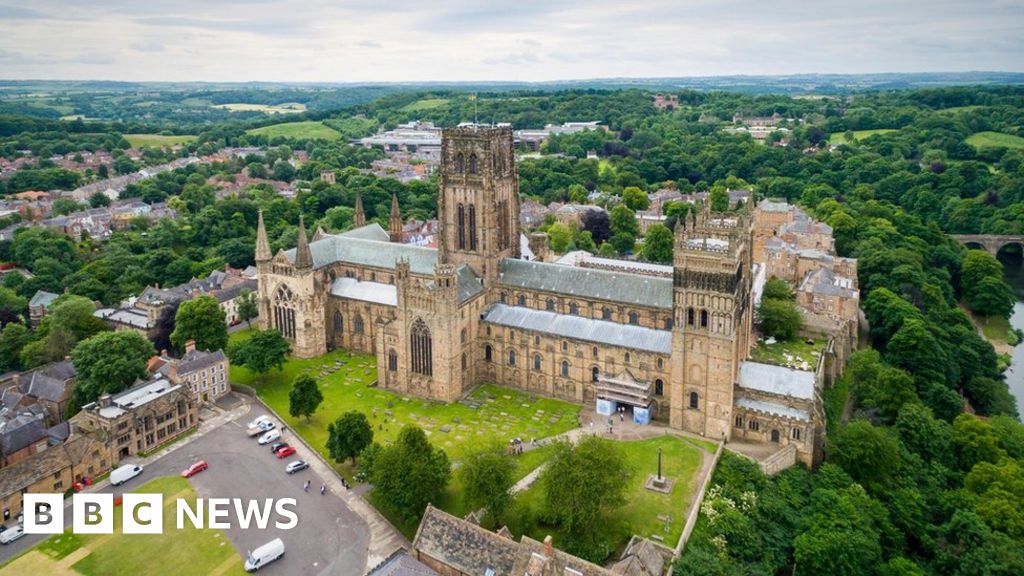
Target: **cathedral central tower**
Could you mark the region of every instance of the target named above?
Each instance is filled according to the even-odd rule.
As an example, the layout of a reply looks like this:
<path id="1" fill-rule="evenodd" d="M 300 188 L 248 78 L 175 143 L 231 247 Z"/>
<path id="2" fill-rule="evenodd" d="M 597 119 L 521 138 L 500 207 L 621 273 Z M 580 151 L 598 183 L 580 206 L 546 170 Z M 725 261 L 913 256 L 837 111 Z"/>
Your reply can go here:
<path id="1" fill-rule="evenodd" d="M 443 132 L 439 182 L 438 211 L 440 226 L 439 261 L 457 266 L 465 263 L 490 285 L 496 280 L 502 258 L 520 256 L 519 231 L 519 203 L 518 182 L 511 126 L 463 125 Z"/>

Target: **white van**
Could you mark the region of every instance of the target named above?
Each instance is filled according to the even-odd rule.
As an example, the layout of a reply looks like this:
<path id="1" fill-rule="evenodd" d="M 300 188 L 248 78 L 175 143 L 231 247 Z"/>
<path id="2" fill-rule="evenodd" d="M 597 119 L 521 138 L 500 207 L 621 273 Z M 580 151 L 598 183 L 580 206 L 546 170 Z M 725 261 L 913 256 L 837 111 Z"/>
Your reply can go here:
<path id="1" fill-rule="evenodd" d="M 112 471 L 109 476 L 111 484 L 114 486 L 118 486 L 140 474 L 143 472 L 143 466 L 139 465 L 128 464 L 120 467 Z"/>
<path id="2" fill-rule="evenodd" d="M 249 553 L 245 561 L 244 567 L 247 572 L 253 572 L 283 556 L 285 549 L 283 542 L 280 538 L 277 538 L 261 546 Z"/>

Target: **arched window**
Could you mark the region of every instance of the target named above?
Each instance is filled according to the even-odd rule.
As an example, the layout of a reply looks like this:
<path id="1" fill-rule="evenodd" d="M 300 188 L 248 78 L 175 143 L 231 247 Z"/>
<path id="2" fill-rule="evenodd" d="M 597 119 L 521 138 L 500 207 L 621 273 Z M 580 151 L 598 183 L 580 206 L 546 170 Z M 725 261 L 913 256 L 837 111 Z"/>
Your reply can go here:
<path id="1" fill-rule="evenodd" d="M 593 366 L 595 367 L 592 367 L 592 382 L 596 383 L 599 379 L 599 369 L 597 366 Z"/>
<path id="2" fill-rule="evenodd" d="M 477 174 L 479 169 L 478 160 L 476 154 L 470 154 L 469 159 L 469 174 Z"/>
<path id="3" fill-rule="evenodd" d="M 771 442 L 776 443 L 780 442 L 780 434 L 778 430 L 773 429 L 771 432 L 770 436 L 771 438 Z"/>
<path id="4" fill-rule="evenodd" d="M 355 333 L 360 334 L 364 333 L 364 323 L 361 315 L 357 313 L 354 318 L 353 324 Z"/>
<path id="5" fill-rule="evenodd" d="M 432 375 L 432 342 L 429 329 L 422 319 L 417 319 L 413 324 L 410 330 L 410 355 L 412 371 L 415 373 L 430 376 Z"/>
<path id="6" fill-rule="evenodd" d="M 752 419 L 748 422 L 748 429 L 755 432 L 759 430 L 759 424 L 756 420 Z"/>
<path id="7" fill-rule="evenodd" d="M 486 344 L 485 349 L 485 361 L 490 362 L 493 360 L 493 351 L 491 346 Z"/>
<path id="8" fill-rule="evenodd" d="M 541 371 L 542 363 L 542 357 L 538 354 L 534 356 L 533 365 L 533 367 L 535 371 Z"/>
<path id="9" fill-rule="evenodd" d="M 662 379 L 656 379 L 654 389 L 654 394 L 657 396 L 663 396 L 664 392 L 664 384 Z"/>
<path id="10" fill-rule="evenodd" d="M 546 310 L 549 311 L 554 311 L 555 309 L 555 302 L 554 300 L 550 298 L 546 300 Z"/>
<path id="11" fill-rule="evenodd" d="M 674 324 L 673 321 L 672 317 L 666 317 L 664 320 L 664 329 L 666 330 L 670 330 L 672 329 Z"/>
<path id="12" fill-rule="evenodd" d="M 461 331 L 460 336 L 460 341 L 461 343 L 465 343 L 467 339 L 467 331 L 464 327 Z"/>
<path id="13" fill-rule="evenodd" d="M 687 308 L 686 315 L 686 324 L 690 326 L 694 326 L 695 322 L 695 313 L 693 308 Z"/>
<path id="14" fill-rule="evenodd" d="M 458 153 L 456 156 L 455 165 L 455 169 L 456 173 L 460 173 L 460 174 L 464 172 L 464 157 L 462 153 Z"/>
<path id="15" fill-rule="evenodd" d="M 626 352 L 624 355 L 624 362 L 625 364 L 629 364 L 630 362 L 631 356 L 629 352 Z"/>
<path id="16" fill-rule="evenodd" d="M 457 207 L 457 245 L 460 250 L 465 249 L 466 245 L 466 222 L 465 207 L 460 203 Z"/>
<path id="17" fill-rule="evenodd" d="M 568 342 L 563 340 L 561 343 L 561 349 L 563 352 L 567 352 L 568 350 Z"/>
<path id="18" fill-rule="evenodd" d="M 561 363 L 561 374 L 564 378 L 569 376 L 569 369 L 570 365 L 568 361 L 564 359 Z"/>
<path id="19" fill-rule="evenodd" d="M 801 430 L 798 428 L 794 428 L 792 429 L 792 433 L 791 435 L 794 440 L 800 440 L 801 438 Z"/>
<path id="20" fill-rule="evenodd" d="M 735 419 L 735 427 L 740 428 L 744 427 L 743 426 L 743 417 L 738 415 Z"/>
<path id="21" fill-rule="evenodd" d="M 605 320 L 611 320 L 612 316 L 612 312 L 610 308 L 608 307 L 603 307 L 602 310 L 602 319 Z"/>
<path id="22" fill-rule="evenodd" d="M 509 350 L 508 357 L 508 365 L 511 367 L 515 367 L 516 363 L 516 354 L 515 350 Z"/>
<path id="23" fill-rule="evenodd" d="M 388 350 L 388 370 L 394 372 L 392 371 L 397 371 L 398 365 L 398 357 L 397 352 L 393 349 Z"/>
<path id="24" fill-rule="evenodd" d="M 656 361 L 657 369 L 661 370 L 662 368 L 663 370 L 664 363 L 663 359 L 659 357 Z"/>
<path id="25" fill-rule="evenodd" d="M 596 346 L 592 348 L 592 357 L 597 358 L 599 354 L 598 346 L 597 348 Z"/>
<path id="26" fill-rule="evenodd" d="M 276 289 L 273 310 L 273 325 L 285 338 L 294 339 L 296 331 L 295 310 L 294 296 L 290 289 L 286 285 L 282 284 Z"/>
<path id="27" fill-rule="evenodd" d="M 333 326 L 335 334 L 341 334 L 343 331 L 343 318 L 340 311 L 335 311 L 333 318 Z"/>
<path id="28" fill-rule="evenodd" d="M 577 303 L 573 302 L 571 304 L 570 302 L 569 310 L 570 314 L 574 315 L 578 315 L 579 313 L 579 307 Z"/>
<path id="29" fill-rule="evenodd" d="M 708 314 L 707 310 L 701 310 L 700 315 L 700 328 L 708 328 Z"/>
<path id="30" fill-rule="evenodd" d="M 462 353 L 461 358 L 461 364 L 462 370 L 466 370 L 467 368 L 467 355 L 464 353 Z"/>
<path id="31" fill-rule="evenodd" d="M 517 305 L 520 306 L 526 306 L 526 299 L 525 295 L 520 294 L 517 298 Z"/>
<path id="32" fill-rule="evenodd" d="M 689 396 L 689 408 L 695 410 L 699 409 L 699 396 L 697 392 L 691 392 Z"/>
<path id="33" fill-rule="evenodd" d="M 477 250 L 477 233 L 476 212 L 474 204 L 468 204 L 468 241 L 469 249 L 473 251 Z"/>
<path id="34" fill-rule="evenodd" d="M 503 304 L 507 303 L 507 293 L 503 291 L 499 293 L 500 302 Z"/>
<path id="35" fill-rule="evenodd" d="M 631 311 L 628 316 L 629 320 L 629 324 L 634 325 L 638 325 L 639 323 L 639 315 L 636 311 Z"/>

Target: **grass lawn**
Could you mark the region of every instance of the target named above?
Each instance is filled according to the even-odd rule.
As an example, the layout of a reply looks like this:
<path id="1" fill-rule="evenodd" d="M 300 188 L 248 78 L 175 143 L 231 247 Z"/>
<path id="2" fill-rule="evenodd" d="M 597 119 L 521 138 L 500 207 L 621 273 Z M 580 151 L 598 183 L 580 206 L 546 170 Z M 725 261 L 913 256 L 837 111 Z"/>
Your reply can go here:
<path id="1" fill-rule="evenodd" d="M 441 98 L 424 98 L 406 105 L 399 110 L 407 112 L 426 110 L 436 108 L 447 104 L 450 100 Z"/>
<path id="2" fill-rule="evenodd" d="M 232 111 L 256 111 L 270 114 L 283 113 L 294 113 L 307 111 L 305 104 L 292 102 L 274 105 L 239 103 L 230 103 L 217 105 L 213 107 L 225 109 Z"/>
<path id="3" fill-rule="evenodd" d="M 966 106 L 962 106 L 946 108 L 937 110 L 938 113 L 949 114 L 955 114 L 963 112 L 967 112 L 983 108 L 986 106 L 978 105 L 968 105 Z"/>
<path id="4" fill-rule="evenodd" d="M 279 137 L 299 139 L 339 140 L 342 136 L 340 133 L 318 121 L 304 121 L 302 122 L 281 123 L 248 130 L 247 134 L 261 135 L 271 139 Z"/>
<path id="5" fill-rule="evenodd" d="M 0 570 L 0 575 L 12 574 L 80 574 L 84 576 L 104 576 L 114 574 L 158 575 L 165 574 L 201 574 L 234 575 L 244 574 L 242 559 L 222 531 L 207 529 L 199 530 L 186 523 L 186 529 L 176 530 L 175 499 L 180 497 L 194 500 L 195 494 L 187 481 L 177 477 L 160 477 L 141 486 L 135 491 L 164 493 L 164 533 L 155 535 L 121 535 L 121 510 L 117 511 L 114 521 L 114 533 L 109 535 L 75 535 L 68 532 L 50 537 Z"/>
<path id="6" fill-rule="evenodd" d="M 148 134 L 125 134 L 124 137 L 134 149 L 145 146 L 156 147 L 170 146 L 188 143 L 195 140 L 197 136 L 191 135 L 170 135 Z"/>
<path id="7" fill-rule="evenodd" d="M 973 134 L 966 139 L 966 143 L 976 148 L 997 147 L 1024 149 L 1024 138 L 1018 136 L 989 131 L 984 131 Z"/>
<path id="8" fill-rule="evenodd" d="M 853 131 L 854 141 L 862 140 L 867 138 L 876 134 L 884 134 L 897 131 L 894 129 L 871 129 L 869 130 L 859 130 Z M 847 142 L 844 136 L 845 132 L 838 132 L 830 134 L 829 143 L 835 145 L 843 144 Z"/>
<path id="9" fill-rule="evenodd" d="M 780 341 L 770 345 L 761 340 L 751 351 L 751 359 L 756 362 L 772 364 L 813 371 L 817 365 L 819 355 L 827 344 L 825 340 L 815 339 L 809 345 L 805 339 L 799 338 L 790 341 Z"/>
<path id="10" fill-rule="evenodd" d="M 702 452 L 698 445 L 714 452 L 715 446 L 709 442 L 689 441 L 675 436 L 668 435 L 647 440 L 616 442 L 623 451 L 633 474 L 626 491 L 627 502 L 601 529 L 607 531 L 620 551 L 634 534 L 646 537 L 659 536 L 666 546 L 674 547 L 683 529 L 689 500 L 696 487 L 697 478 L 702 462 Z M 557 530 L 536 521 L 543 505 L 543 490 L 538 482 L 516 497 L 516 509 L 509 527 L 517 536 L 524 533 L 541 542 L 546 535 L 552 534 L 557 543 L 560 538 Z M 644 488 L 648 475 L 656 473 L 658 448 L 662 449 L 663 475 L 676 482 L 668 495 L 650 491 Z"/>

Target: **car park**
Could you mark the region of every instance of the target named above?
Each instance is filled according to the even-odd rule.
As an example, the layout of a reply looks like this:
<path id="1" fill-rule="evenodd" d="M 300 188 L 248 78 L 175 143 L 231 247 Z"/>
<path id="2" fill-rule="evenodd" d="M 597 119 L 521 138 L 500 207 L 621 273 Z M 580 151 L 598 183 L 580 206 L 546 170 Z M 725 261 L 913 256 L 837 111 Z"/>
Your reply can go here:
<path id="1" fill-rule="evenodd" d="M 291 446 L 286 446 L 277 451 L 276 454 L 277 458 L 282 459 L 295 454 L 297 450 Z"/>
<path id="2" fill-rule="evenodd" d="M 289 446 L 288 442 L 276 442 L 271 445 L 271 452 L 276 454 L 281 449 Z"/>
<path id="3" fill-rule="evenodd" d="M 0 533 L 0 544 L 8 544 L 24 536 L 24 529 L 22 525 L 17 525 L 17 526 L 7 529 Z"/>
<path id="4" fill-rule="evenodd" d="M 295 460 L 287 465 L 285 470 L 287 474 L 293 474 L 306 469 L 309 468 L 309 464 L 303 460 Z"/>
<path id="5" fill-rule="evenodd" d="M 266 432 L 258 439 L 258 445 L 265 445 L 276 441 L 280 439 L 281 435 L 278 430 L 274 429 Z"/>
<path id="6" fill-rule="evenodd" d="M 258 570 L 265 565 L 278 559 L 284 555 L 285 549 L 284 542 L 279 538 L 277 538 L 257 548 L 248 554 L 244 564 L 244 569 L 248 572 L 253 572 Z"/>
<path id="7" fill-rule="evenodd" d="M 251 421 L 248 425 L 249 428 L 253 428 L 258 426 L 262 422 L 272 422 L 269 416 L 265 415 L 261 415 Z"/>
<path id="8" fill-rule="evenodd" d="M 208 463 L 204 460 L 200 460 L 189 466 L 189 467 L 182 471 L 181 476 L 185 478 L 189 478 L 202 471 L 208 469 Z"/>

